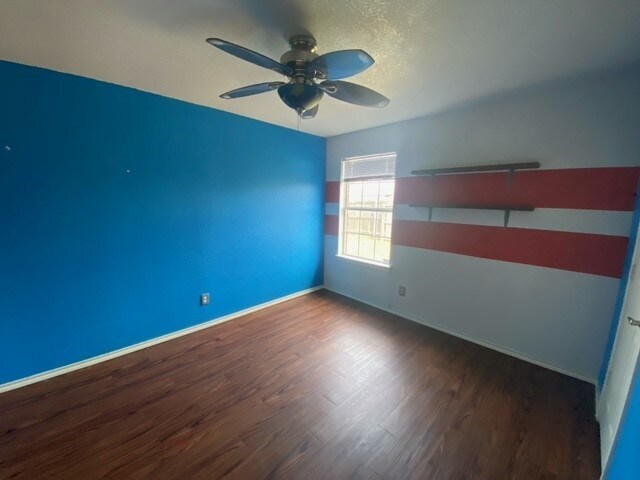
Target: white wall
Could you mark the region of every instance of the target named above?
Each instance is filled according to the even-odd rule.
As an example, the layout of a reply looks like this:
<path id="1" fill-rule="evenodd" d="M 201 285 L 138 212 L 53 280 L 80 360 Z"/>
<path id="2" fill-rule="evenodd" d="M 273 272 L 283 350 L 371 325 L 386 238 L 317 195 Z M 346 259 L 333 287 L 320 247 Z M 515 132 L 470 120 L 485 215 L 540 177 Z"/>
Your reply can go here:
<path id="1" fill-rule="evenodd" d="M 410 318 L 454 333 L 591 381 L 596 379 L 607 340 L 619 279 L 400 246 L 393 246 L 391 269 L 362 265 L 337 257 L 337 238 L 328 234 L 325 238 L 325 283 L 328 288 Z M 639 66 L 544 86 L 488 99 L 462 108 L 422 118 L 330 138 L 327 144 L 327 181 L 339 180 L 341 159 L 345 157 L 393 151 L 397 152 L 397 175 L 407 177 L 413 169 L 441 166 L 539 160 L 543 169 L 625 166 L 640 166 L 640 70 Z M 621 235 L 628 235 L 631 217 L 630 213 L 548 209 L 530 216 L 520 212 L 514 220 L 522 227 Z M 465 222 L 495 225 L 503 219 L 499 212 L 476 211 L 469 213 L 451 212 L 439 221 Z M 398 296 L 398 285 L 406 285 L 407 297 Z M 327 213 L 335 212 L 337 205 L 327 205 Z"/>

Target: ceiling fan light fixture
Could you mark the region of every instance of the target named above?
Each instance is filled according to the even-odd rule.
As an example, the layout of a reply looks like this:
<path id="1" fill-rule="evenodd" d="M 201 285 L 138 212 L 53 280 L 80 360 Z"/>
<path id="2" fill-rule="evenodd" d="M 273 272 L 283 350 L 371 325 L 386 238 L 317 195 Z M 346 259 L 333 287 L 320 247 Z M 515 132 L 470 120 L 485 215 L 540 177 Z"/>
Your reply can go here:
<path id="1" fill-rule="evenodd" d="M 290 83 L 283 85 L 278 88 L 278 94 L 284 103 L 291 108 L 299 112 L 311 109 L 319 103 L 323 96 L 323 92 L 316 84 L 304 82 L 306 83 Z"/>

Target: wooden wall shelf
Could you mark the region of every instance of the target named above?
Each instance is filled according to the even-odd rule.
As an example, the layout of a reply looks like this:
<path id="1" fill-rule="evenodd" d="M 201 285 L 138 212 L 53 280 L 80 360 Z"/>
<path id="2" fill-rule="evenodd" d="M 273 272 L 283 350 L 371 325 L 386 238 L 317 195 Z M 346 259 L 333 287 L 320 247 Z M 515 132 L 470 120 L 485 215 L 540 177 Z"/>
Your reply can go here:
<path id="1" fill-rule="evenodd" d="M 540 168 L 540 163 L 536 161 L 524 162 L 467 166 L 448 167 L 416 170 L 411 171 L 412 175 L 431 176 L 434 181 L 437 175 L 448 174 L 457 174 L 487 172 L 496 172 L 503 171 L 509 174 L 508 181 L 509 189 L 513 186 L 515 171 L 519 170 Z M 493 210 L 500 210 L 504 211 L 504 226 L 507 227 L 511 211 L 535 211 L 534 207 L 530 205 L 498 204 L 470 204 L 448 203 L 426 203 L 422 204 L 410 204 L 409 207 L 420 207 L 429 209 L 429 222 L 432 218 L 433 208 L 466 209 Z"/>
<path id="2" fill-rule="evenodd" d="M 540 162 L 530 162 L 509 163 L 501 164 L 495 164 L 470 166 L 448 167 L 428 169 L 414 170 L 410 171 L 412 175 L 432 175 L 445 174 L 468 173 L 472 173 L 496 171 L 503 171 L 514 172 L 515 170 L 532 169 L 540 168 Z"/>
<path id="3" fill-rule="evenodd" d="M 528 205 L 489 205 L 473 204 L 435 203 L 425 203 L 423 204 L 411 204 L 408 206 L 413 207 L 438 208 L 465 209 L 497 210 L 524 211 L 534 211 L 535 207 Z"/>
<path id="4" fill-rule="evenodd" d="M 526 205 L 481 205 L 445 203 L 426 203 L 424 204 L 410 204 L 409 207 L 428 208 L 429 210 L 428 220 L 431 221 L 434 208 L 461 209 L 495 210 L 504 211 L 504 227 L 508 226 L 511 211 L 525 211 L 530 212 L 535 210 L 534 206 Z"/>

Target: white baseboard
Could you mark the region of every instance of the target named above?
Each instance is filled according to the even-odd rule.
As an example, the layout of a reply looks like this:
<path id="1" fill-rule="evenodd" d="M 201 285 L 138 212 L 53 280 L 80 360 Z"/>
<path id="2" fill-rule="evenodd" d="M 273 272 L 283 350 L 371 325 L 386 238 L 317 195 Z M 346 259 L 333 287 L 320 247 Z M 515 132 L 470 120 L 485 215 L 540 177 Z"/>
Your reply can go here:
<path id="1" fill-rule="evenodd" d="M 468 341 L 499 352 L 509 355 L 527 362 L 595 385 L 597 390 L 597 384 L 596 379 L 589 378 L 561 368 L 527 356 L 518 352 L 481 340 L 468 336 L 458 331 L 414 317 L 392 310 L 362 299 L 333 289 L 325 285 L 324 288 L 327 290 L 384 311 L 411 321 Z"/>
<path id="2" fill-rule="evenodd" d="M 68 365 L 16 380 L 6 383 L 0 385 L 0 393 L 23 387 L 96 364 L 146 348 L 223 323 L 289 300 L 323 289 L 324 285 L 304 290 L 267 302 L 221 317 L 190 327 L 142 342 Z"/>

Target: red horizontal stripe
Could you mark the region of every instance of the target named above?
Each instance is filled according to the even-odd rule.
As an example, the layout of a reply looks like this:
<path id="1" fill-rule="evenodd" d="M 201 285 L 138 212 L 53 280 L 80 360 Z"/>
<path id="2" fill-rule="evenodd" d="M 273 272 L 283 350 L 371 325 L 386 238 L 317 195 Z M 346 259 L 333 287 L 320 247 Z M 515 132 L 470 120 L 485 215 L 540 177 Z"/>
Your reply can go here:
<path id="1" fill-rule="evenodd" d="M 325 196 L 325 201 L 328 203 L 339 203 L 340 199 L 340 181 L 326 181 Z"/>
<path id="2" fill-rule="evenodd" d="M 523 171 L 516 172 L 510 187 L 508 172 L 465 174 L 412 177 L 396 179 L 395 204 L 446 203 L 471 204 L 504 204 L 529 205 L 540 208 L 554 208 L 633 211 L 635 202 L 635 195 L 640 171 L 638 167 L 619 167 L 615 168 L 593 168 Z"/>
<path id="3" fill-rule="evenodd" d="M 612 277 L 621 277 L 628 237 L 516 228 L 508 228 L 419 221 L 393 220 L 393 244 L 440 251 L 510 262 L 534 265 Z"/>
<path id="4" fill-rule="evenodd" d="M 325 215 L 325 234 L 338 236 L 339 232 L 339 217 L 334 215 Z"/>

